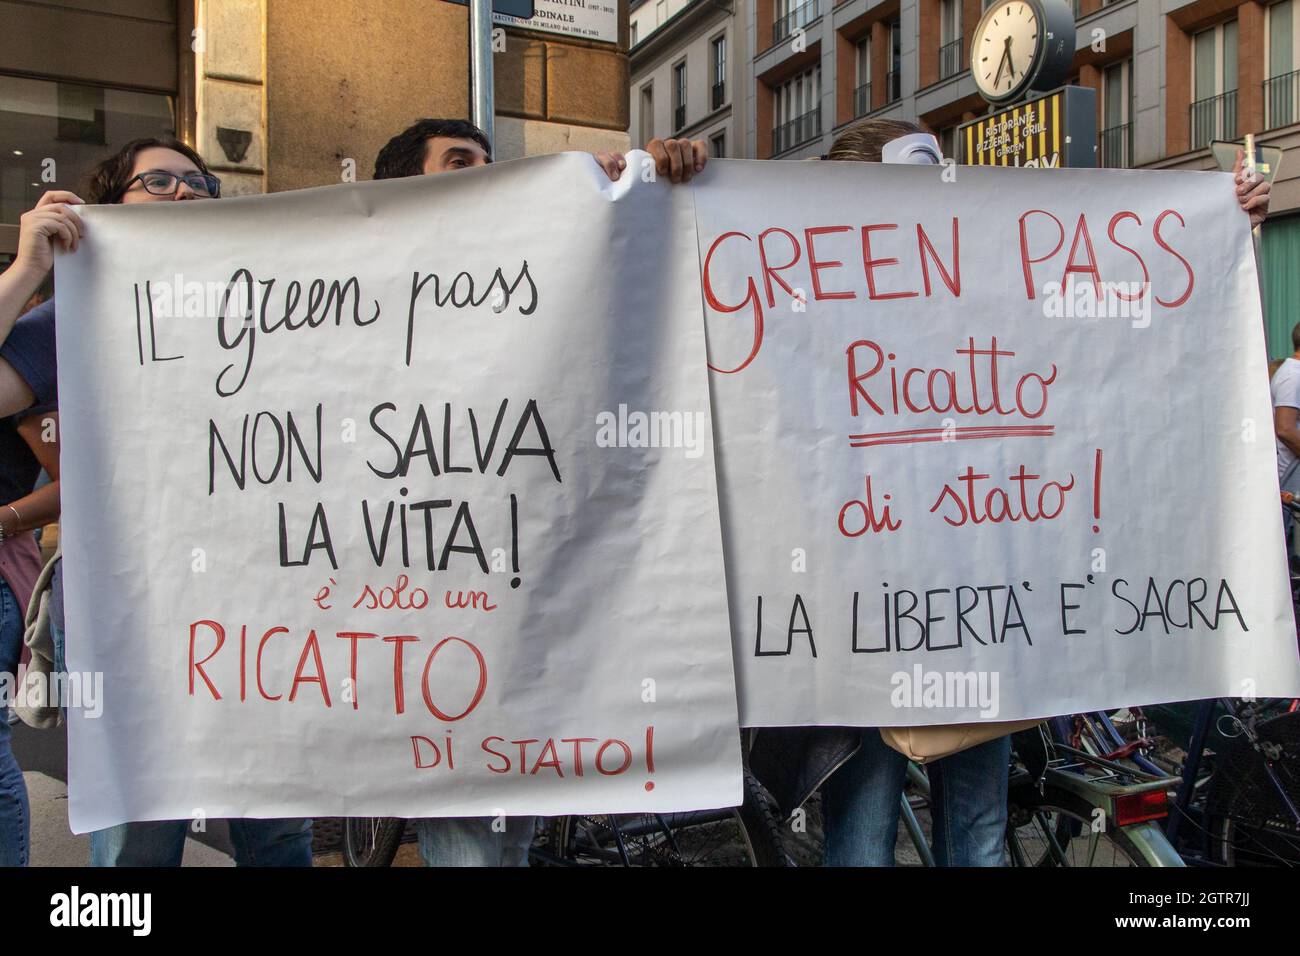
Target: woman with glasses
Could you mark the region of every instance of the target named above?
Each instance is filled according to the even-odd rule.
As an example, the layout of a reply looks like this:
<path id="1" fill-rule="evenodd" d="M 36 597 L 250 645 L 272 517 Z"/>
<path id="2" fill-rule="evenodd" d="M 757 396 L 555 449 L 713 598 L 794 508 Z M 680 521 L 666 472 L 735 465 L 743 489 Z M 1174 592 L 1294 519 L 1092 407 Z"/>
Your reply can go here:
<path id="1" fill-rule="evenodd" d="M 71 208 L 83 201 L 70 192 L 50 191 L 21 221 L 18 258 L 0 280 L 0 416 L 56 405 L 54 299 L 19 317 L 21 306 L 50 274 L 55 246 L 75 254 L 87 227 Z M 194 150 L 169 136 L 134 140 L 91 170 L 87 195 L 93 204 L 126 204 L 220 198 L 220 182 Z M 127 823 L 91 834 L 91 863 L 106 866 L 179 866 L 190 820 Z M 303 819 L 229 820 L 237 865 L 311 866 L 311 822 Z M 7 724 L 0 734 L 0 864 L 27 862 L 27 794 L 12 792 L 23 781 L 15 763 L 7 771 Z M 61 578 L 57 568 L 51 588 L 50 617 L 56 669 L 65 670 Z M 5 600 L 0 589 L 0 608 L 5 614 L 0 632 L 0 670 L 16 668 L 22 637 L 21 617 L 13 638 Z M 21 837 L 21 852 L 6 853 L 6 833 Z M 0 501 L 0 533 L 7 532 L 6 509 Z M 0 479 L 10 463 L 0 458 Z"/>

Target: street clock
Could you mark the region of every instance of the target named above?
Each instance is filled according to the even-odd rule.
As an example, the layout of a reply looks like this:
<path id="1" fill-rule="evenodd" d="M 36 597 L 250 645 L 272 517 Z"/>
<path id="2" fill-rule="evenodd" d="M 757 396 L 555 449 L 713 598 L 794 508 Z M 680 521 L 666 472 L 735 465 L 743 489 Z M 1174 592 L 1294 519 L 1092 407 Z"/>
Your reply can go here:
<path id="1" fill-rule="evenodd" d="M 972 76 L 982 97 L 992 104 L 1007 103 L 1031 91 L 1047 91 L 1061 85 L 1068 75 L 1075 51 L 1075 25 L 1071 4 L 1066 0 L 1003 0 L 988 9 L 975 30 L 970 60 Z"/>

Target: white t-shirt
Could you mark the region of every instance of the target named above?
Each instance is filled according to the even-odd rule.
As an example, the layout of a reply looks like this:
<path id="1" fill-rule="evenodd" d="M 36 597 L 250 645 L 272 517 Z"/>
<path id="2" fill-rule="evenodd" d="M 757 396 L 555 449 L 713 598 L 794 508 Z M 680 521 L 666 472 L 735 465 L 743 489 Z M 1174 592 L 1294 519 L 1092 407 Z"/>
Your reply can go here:
<path id="1" fill-rule="evenodd" d="M 1271 381 L 1272 407 L 1290 407 L 1300 409 L 1300 360 L 1289 356 L 1278 369 Z M 1282 441 L 1276 440 L 1279 476 L 1280 478 L 1298 457 Z"/>

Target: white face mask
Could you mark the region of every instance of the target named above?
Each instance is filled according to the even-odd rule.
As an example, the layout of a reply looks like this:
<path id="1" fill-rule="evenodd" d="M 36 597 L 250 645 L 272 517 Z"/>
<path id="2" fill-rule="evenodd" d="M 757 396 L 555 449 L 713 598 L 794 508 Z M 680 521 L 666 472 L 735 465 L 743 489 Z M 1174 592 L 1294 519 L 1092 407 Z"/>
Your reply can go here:
<path id="1" fill-rule="evenodd" d="M 897 138 L 885 144 L 882 150 L 882 162 L 893 163 L 923 165 L 942 165 L 943 159 L 937 139 L 929 133 L 914 133 Z"/>

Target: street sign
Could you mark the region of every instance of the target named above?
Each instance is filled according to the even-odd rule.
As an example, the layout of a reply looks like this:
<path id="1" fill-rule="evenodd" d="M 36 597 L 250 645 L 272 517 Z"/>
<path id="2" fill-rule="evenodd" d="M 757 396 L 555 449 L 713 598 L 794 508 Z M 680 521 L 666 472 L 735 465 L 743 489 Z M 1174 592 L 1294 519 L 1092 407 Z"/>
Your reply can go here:
<path id="1" fill-rule="evenodd" d="M 962 163 L 970 165 L 1046 168 L 1096 166 L 1096 92 L 1088 87 L 1066 86 L 1039 97 L 960 126 L 956 136 Z"/>
<path id="2" fill-rule="evenodd" d="M 592 41 L 614 44 L 618 43 L 619 23 L 619 0 L 493 0 L 493 21 L 498 25 L 511 26 Z M 467 0 L 448 0 L 454 2 L 464 4 Z"/>
<path id="3" fill-rule="evenodd" d="M 493 0 L 492 7 L 494 14 L 509 16 L 518 19 L 531 19 L 534 15 L 535 9 L 534 0 Z M 462 5 L 468 5 L 468 0 L 447 0 Z"/>

